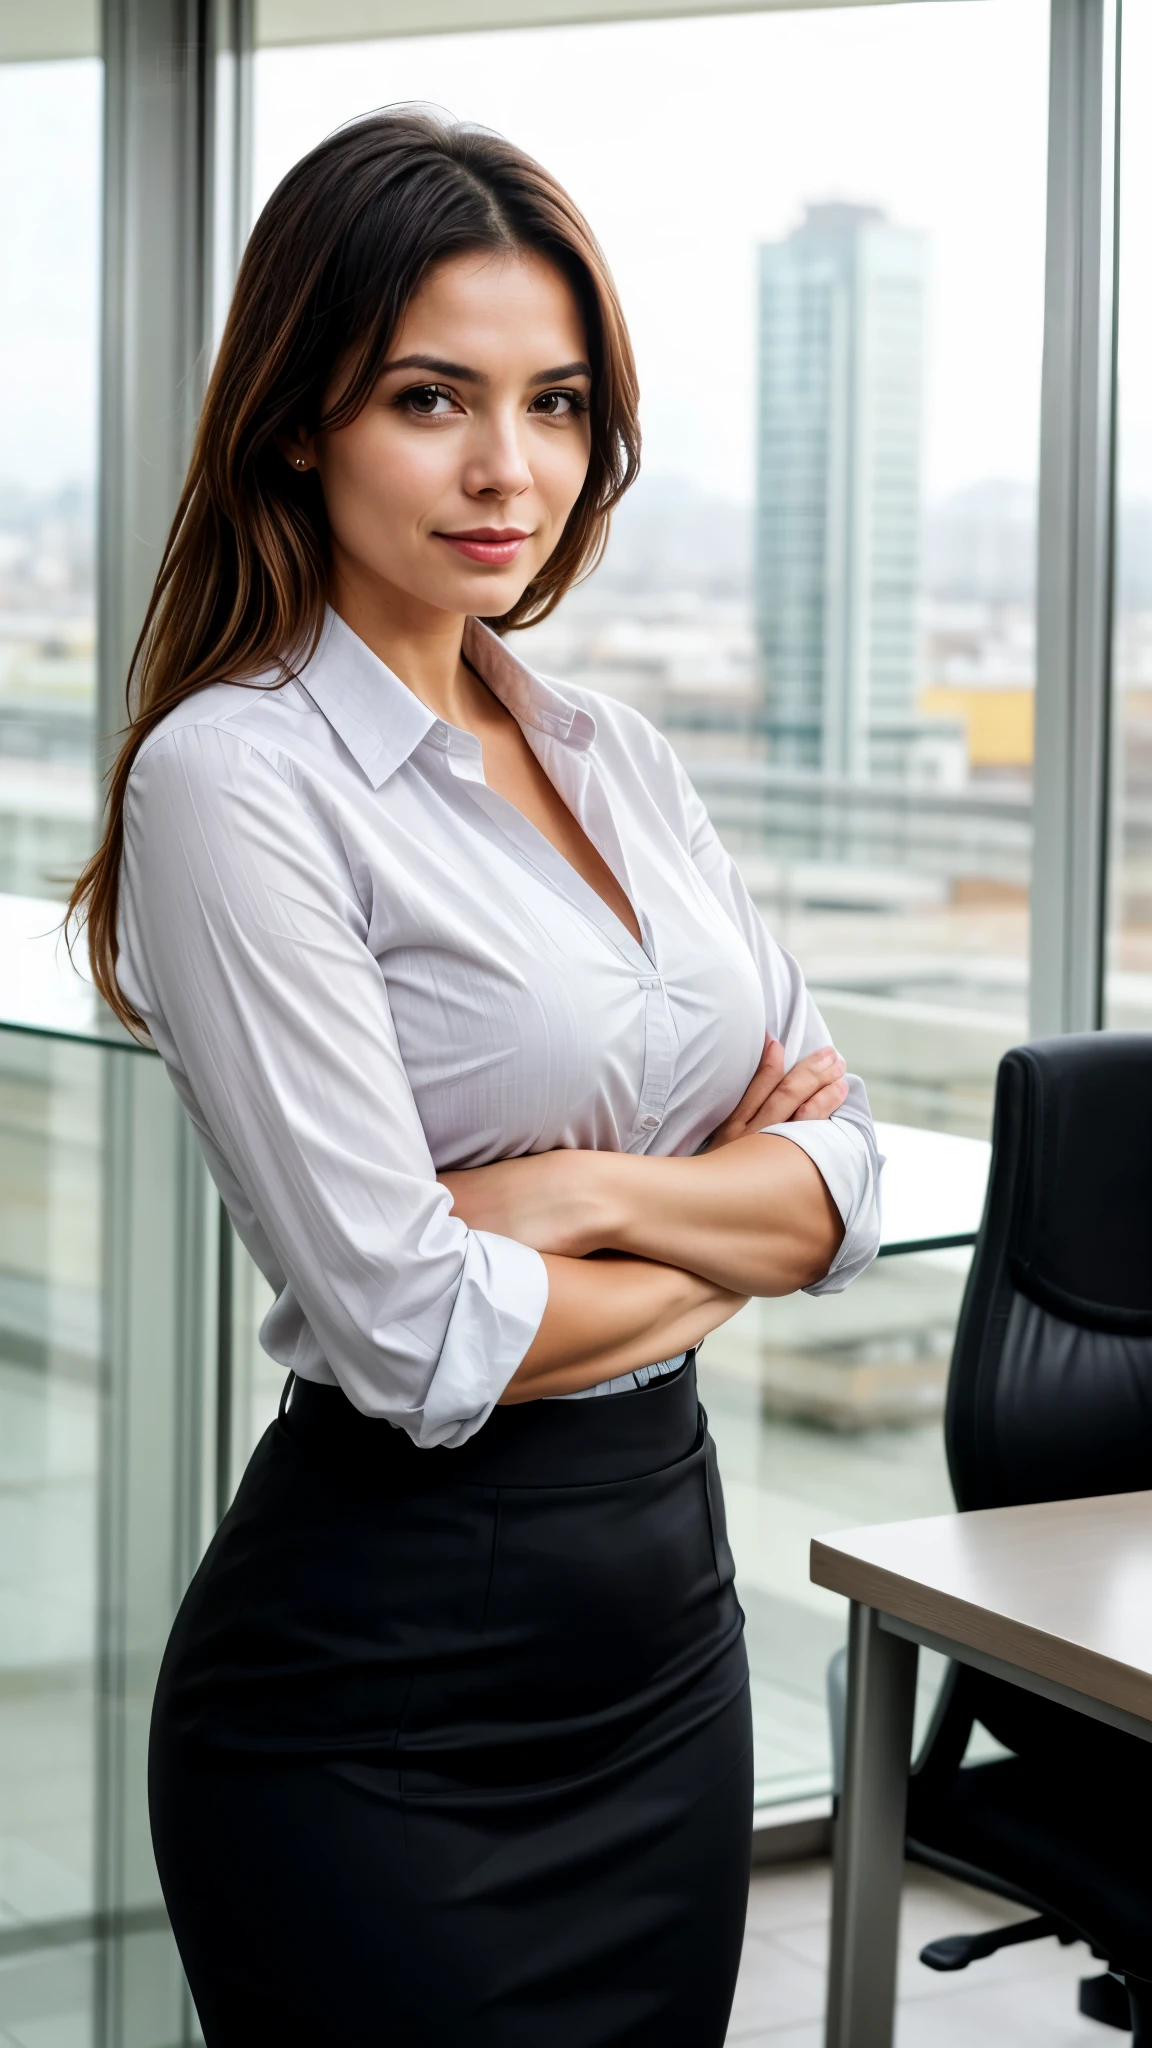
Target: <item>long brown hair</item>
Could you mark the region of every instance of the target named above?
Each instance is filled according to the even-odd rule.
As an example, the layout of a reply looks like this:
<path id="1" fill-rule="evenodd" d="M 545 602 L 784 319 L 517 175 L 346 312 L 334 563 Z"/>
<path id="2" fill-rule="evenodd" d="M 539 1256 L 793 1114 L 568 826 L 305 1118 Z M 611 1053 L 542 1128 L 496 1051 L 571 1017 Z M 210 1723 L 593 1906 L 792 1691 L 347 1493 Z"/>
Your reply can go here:
<path id="1" fill-rule="evenodd" d="M 183 489 L 127 680 L 129 723 L 110 777 L 104 840 L 76 882 L 67 913 L 71 929 L 86 921 L 93 978 L 103 997 L 130 1030 L 143 1027 L 117 982 L 117 915 L 126 787 L 136 753 L 149 732 L 181 701 L 214 682 L 276 677 L 255 687 L 278 687 L 315 648 L 323 624 L 329 539 L 319 478 L 293 471 L 277 443 L 289 434 L 343 426 L 358 414 L 371 394 L 408 301 L 433 265 L 462 252 L 499 247 L 538 251 L 563 269 L 581 305 L 592 357 L 591 452 L 587 477 L 558 547 L 509 613 L 487 622 L 500 631 L 541 620 L 601 557 L 610 513 L 640 466 L 636 373 L 627 331 L 607 265 L 589 227 L 562 187 L 535 162 L 501 137 L 421 109 L 398 107 L 343 126 L 292 168 L 262 211 L 245 251 Z M 339 365 L 345 378 L 338 401 L 325 413 L 322 403 Z"/>

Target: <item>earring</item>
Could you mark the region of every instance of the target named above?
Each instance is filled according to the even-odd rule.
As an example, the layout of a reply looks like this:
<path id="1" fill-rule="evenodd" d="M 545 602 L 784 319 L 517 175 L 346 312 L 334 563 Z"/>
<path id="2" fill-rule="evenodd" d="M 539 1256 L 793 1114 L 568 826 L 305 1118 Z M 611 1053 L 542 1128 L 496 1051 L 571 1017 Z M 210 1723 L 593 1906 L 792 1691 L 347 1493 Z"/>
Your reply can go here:
<path id="1" fill-rule="evenodd" d="M 307 466 L 306 460 L 302 455 L 298 455 L 295 459 L 296 467 L 300 470 L 304 470 Z"/>

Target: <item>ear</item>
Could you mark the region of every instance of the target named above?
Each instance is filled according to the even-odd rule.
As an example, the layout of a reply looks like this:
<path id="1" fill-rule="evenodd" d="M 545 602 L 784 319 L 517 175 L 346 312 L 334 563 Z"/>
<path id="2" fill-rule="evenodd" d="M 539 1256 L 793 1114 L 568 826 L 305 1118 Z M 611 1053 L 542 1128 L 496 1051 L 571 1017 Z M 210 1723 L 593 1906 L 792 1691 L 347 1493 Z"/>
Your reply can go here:
<path id="1" fill-rule="evenodd" d="M 302 474 L 316 467 L 313 439 L 302 427 L 293 433 L 276 436 L 277 445 L 285 459 L 294 472 Z"/>

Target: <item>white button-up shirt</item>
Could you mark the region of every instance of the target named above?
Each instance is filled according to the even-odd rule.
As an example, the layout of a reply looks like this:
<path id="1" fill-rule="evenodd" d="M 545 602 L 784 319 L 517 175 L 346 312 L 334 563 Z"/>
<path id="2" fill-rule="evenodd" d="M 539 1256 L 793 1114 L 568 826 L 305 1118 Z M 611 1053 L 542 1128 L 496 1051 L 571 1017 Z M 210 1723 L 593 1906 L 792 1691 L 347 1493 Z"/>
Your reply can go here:
<path id="1" fill-rule="evenodd" d="M 406 1428 L 420 1446 L 459 1445 L 482 1426 L 531 1343 L 547 1302 L 547 1268 L 534 1249 L 460 1221 L 436 1173 L 563 1147 L 693 1154 L 741 1098 L 771 1030 L 793 1062 L 828 1039 L 797 963 L 770 938 L 671 746 L 642 716 L 622 703 L 536 677 L 496 636 L 471 620 L 464 647 L 635 906 L 642 945 L 531 822 L 485 784 L 479 740 L 437 718 L 331 611 L 315 656 L 282 687 L 209 686 L 175 709 L 143 743 L 132 771 L 125 810 L 119 976 L 173 1077 L 239 1235 L 277 1296 L 260 1333 L 269 1355 L 306 1379 L 339 1386 L 360 1410 Z M 864 1089 L 858 1079 L 832 1119 L 774 1126 L 816 1161 L 846 1226 L 836 1261 L 814 1292 L 842 1289 L 877 1252 L 879 1162 Z"/>

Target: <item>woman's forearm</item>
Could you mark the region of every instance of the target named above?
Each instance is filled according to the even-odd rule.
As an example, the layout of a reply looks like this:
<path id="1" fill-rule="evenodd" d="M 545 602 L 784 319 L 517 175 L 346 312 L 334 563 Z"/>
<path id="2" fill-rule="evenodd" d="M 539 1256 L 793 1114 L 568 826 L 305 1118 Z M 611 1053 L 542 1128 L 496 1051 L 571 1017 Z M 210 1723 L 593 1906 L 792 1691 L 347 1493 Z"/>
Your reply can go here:
<path id="1" fill-rule="evenodd" d="M 458 1215 L 469 1227 L 506 1235 L 545 1253 L 577 1260 L 600 1248 L 612 1249 L 682 1269 L 740 1296 L 785 1295 L 826 1276 L 844 1237 L 844 1224 L 821 1173 L 798 1143 L 769 1133 L 767 1126 L 832 1118 L 848 1090 L 843 1058 L 831 1047 L 818 1048 L 786 1068 L 784 1045 L 769 1035 L 760 1061 L 740 1101 L 713 1134 L 707 1151 L 686 1159 L 563 1149 L 440 1174 Z"/>
<path id="2" fill-rule="evenodd" d="M 752 1296 L 784 1295 L 825 1276 L 843 1238 L 843 1222 L 821 1174 L 806 1152 L 786 1138 L 756 1133 L 711 1152 L 687 1159 L 597 1155 L 595 1173 L 604 1206 L 603 1221 L 589 1230 L 614 1249 L 685 1266 L 720 1285 Z"/>
<path id="3" fill-rule="evenodd" d="M 585 1259 L 545 1255 L 550 1289 L 545 1312 L 531 1345 L 501 1399 L 506 1404 L 575 1392 L 688 1349 L 738 1311 L 745 1298 L 685 1270 L 639 1258 Z"/>
<path id="4" fill-rule="evenodd" d="M 538 1250 L 578 1260 L 595 1249 L 608 1248 L 684 1270 L 742 1296 L 782 1296 L 825 1276 L 843 1237 L 843 1222 L 818 1168 L 798 1145 L 783 1137 L 757 1133 L 688 1159 L 572 1150 L 530 1156 L 442 1177 L 467 1224 L 514 1237 Z"/>

